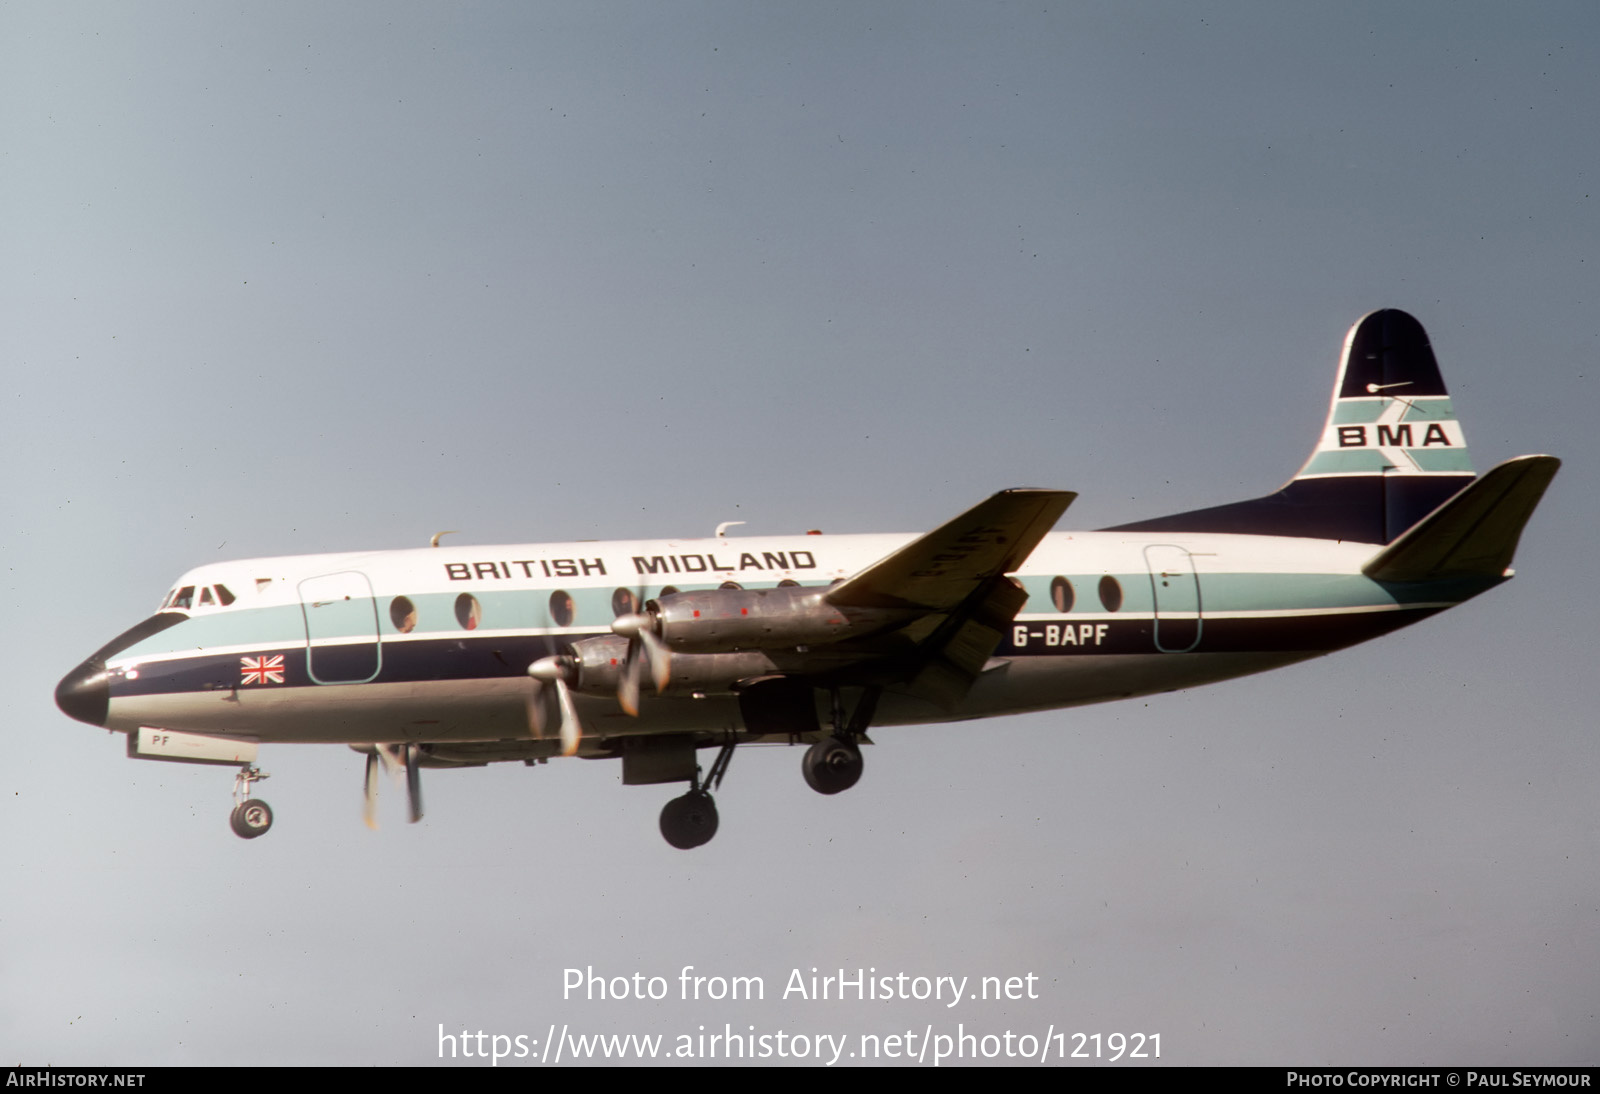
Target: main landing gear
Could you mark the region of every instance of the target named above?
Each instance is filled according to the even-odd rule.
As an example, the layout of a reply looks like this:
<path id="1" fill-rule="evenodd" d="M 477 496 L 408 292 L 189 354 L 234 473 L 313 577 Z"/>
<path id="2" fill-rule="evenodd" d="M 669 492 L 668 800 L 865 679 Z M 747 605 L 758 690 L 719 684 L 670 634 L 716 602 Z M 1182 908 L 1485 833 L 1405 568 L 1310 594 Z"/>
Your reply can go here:
<path id="1" fill-rule="evenodd" d="M 731 741 L 723 745 L 704 782 L 700 781 L 698 768 L 690 781 L 691 789 L 685 794 L 671 800 L 663 807 L 660 817 L 660 831 L 670 845 L 683 851 L 706 844 L 717 832 L 719 820 L 714 801 L 707 787 L 718 789 L 725 775 L 736 745 Z"/>
<path id="2" fill-rule="evenodd" d="M 808 785 L 817 792 L 830 795 L 849 789 L 859 781 L 865 765 L 858 742 L 866 739 L 866 730 L 875 711 L 880 691 L 876 687 L 867 689 L 848 716 L 838 688 L 832 689 L 832 733 L 810 746 L 802 760 L 802 773 Z M 706 779 L 702 783 L 697 767 L 688 792 L 667 802 L 660 815 L 660 829 L 664 838 L 675 848 L 688 850 L 709 842 L 717 832 L 719 817 L 710 790 L 720 788 L 736 743 L 730 742 L 723 746 Z"/>
<path id="3" fill-rule="evenodd" d="M 253 839 L 265 834 L 271 827 L 274 816 L 269 805 L 263 801 L 249 797 L 252 783 L 271 777 L 253 766 L 248 765 L 241 768 L 235 779 L 233 795 L 236 804 L 230 814 L 230 825 L 235 834 L 244 839 Z"/>
<path id="4" fill-rule="evenodd" d="M 866 730 L 875 711 L 881 689 L 873 687 L 865 691 L 847 719 L 843 702 L 838 688 L 831 689 L 833 734 L 817 742 L 808 749 L 802 761 L 802 773 L 808 785 L 819 793 L 828 795 L 837 794 L 854 786 L 860 779 L 865 765 L 857 742 L 865 737 Z"/>
<path id="5" fill-rule="evenodd" d="M 812 745 L 805 754 L 802 763 L 802 772 L 806 782 L 813 790 L 826 795 L 836 794 L 852 787 L 860 778 L 864 765 L 862 754 L 854 741 L 838 736 L 830 736 Z"/>

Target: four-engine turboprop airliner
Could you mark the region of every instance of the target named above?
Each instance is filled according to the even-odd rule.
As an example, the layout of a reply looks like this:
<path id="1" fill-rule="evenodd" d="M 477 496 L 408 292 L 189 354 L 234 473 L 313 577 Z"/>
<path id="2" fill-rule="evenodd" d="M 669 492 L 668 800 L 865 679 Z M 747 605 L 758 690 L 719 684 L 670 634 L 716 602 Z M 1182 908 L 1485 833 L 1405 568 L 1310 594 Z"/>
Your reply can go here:
<path id="1" fill-rule="evenodd" d="M 1553 456 L 1521 456 L 1475 478 L 1462 432 L 1423 327 L 1403 311 L 1381 310 L 1359 320 L 1347 335 L 1326 423 L 1308 463 L 1287 485 L 1265 497 L 1097 531 L 1051 532 L 1075 494 L 1047 489 L 1002 490 L 926 535 L 715 536 L 703 539 L 448 547 L 289 557 L 206 564 L 180 577 L 155 613 L 93 653 L 58 684 L 57 705 L 74 719 L 125 733 L 130 757 L 238 766 L 232 828 L 247 839 L 270 828 L 272 811 L 251 793 L 260 743 L 344 743 L 365 754 L 369 824 L 380 766 L 405 773 L 412 820 L 421 816 L 419 769 L 574 756 L 621 759 L 624 784 L 687 782 L 660 815 L 665 839 L 683 849 L 709 841 L 718 825 L 712 797 L 738 744 L 807 744 L 801 771 L 814 790 L 836 794 L 858 781 L 869 728 L 972 719 L 1120 699 L 1217 681 L 1283 666 L 1385 634 L 1462 602 L 1506 580 L 1521 532 L 1560 464 Z M 720 750 L 707 770 L 697 760 L 705 748 Z"/>

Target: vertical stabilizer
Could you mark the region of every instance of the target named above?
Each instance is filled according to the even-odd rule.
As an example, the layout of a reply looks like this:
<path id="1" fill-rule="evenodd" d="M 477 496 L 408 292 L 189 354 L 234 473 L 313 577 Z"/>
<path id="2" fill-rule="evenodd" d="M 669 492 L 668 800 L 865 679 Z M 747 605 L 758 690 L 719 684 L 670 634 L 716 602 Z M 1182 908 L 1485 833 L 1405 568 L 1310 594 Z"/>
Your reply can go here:
<path id="1" fill-rule="evenodd" d="M 1365 315 L 1350 329 L 1344 344 L 1328 416 L 1313 453 L 1296 477 L 1274 494 L 1252 500 L 1121 526 L 1114 530 L 1219 532 L 1311 537 L 1388 544 L 1474 480 L 1465 440 L 1423 325 L 1406 312 L 1387 308 Z"/>
<path id="2" fill-rule="evenodd" d="M 1407 476 L 1428 475 L 1473 475 L 1463 434 L 1426 335 L 1419 322 L 1404 312 L 1391 309 L 1372 313 L 1353 325 L 1347 337 L 1327 421 L 1318 446 L 1296 479 L 1369 475 Z"/>

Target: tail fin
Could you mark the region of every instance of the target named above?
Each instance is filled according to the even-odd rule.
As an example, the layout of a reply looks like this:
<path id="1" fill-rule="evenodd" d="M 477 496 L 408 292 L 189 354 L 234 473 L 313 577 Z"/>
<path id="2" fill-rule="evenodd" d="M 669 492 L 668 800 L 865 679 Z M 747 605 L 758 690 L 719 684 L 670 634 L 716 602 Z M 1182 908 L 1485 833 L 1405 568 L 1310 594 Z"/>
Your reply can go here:
<path id="1" fill-rule="evenodd" d="M 1416 319 L 1401 310 L 1385 309 L 1363 316 L 1347 334 L 1326 423 L 1315 450 L 1299 474 L 1276 493 L 1261 498 L 1121 526 L 1108 530 L 1216 532 L 1324 538 L 1388 544 L 1474 480 L 1465 441 L 1424 329 Z"/>

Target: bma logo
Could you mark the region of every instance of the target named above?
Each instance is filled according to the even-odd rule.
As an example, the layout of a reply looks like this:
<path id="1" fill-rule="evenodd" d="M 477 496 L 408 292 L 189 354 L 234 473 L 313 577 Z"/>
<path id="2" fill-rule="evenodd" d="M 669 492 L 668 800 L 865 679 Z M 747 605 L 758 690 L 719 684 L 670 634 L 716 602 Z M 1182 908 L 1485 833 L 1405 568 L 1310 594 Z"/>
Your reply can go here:
<path id="1" fill-rule="evenodd" d="M 1381 447 L 1425 448 L 1433 446 L 1452 447 L 1456 445 L 1447 432 L 1444 423 L 1429 423 L 1419 443 L 1414 439 L 1412 423 L 1374 425 L 1374 439 L 1369 443 L 1366 425 L 1347 425 L 1337 427 L 1339 447 L 1344 448 L 1373 446 Z"/>

